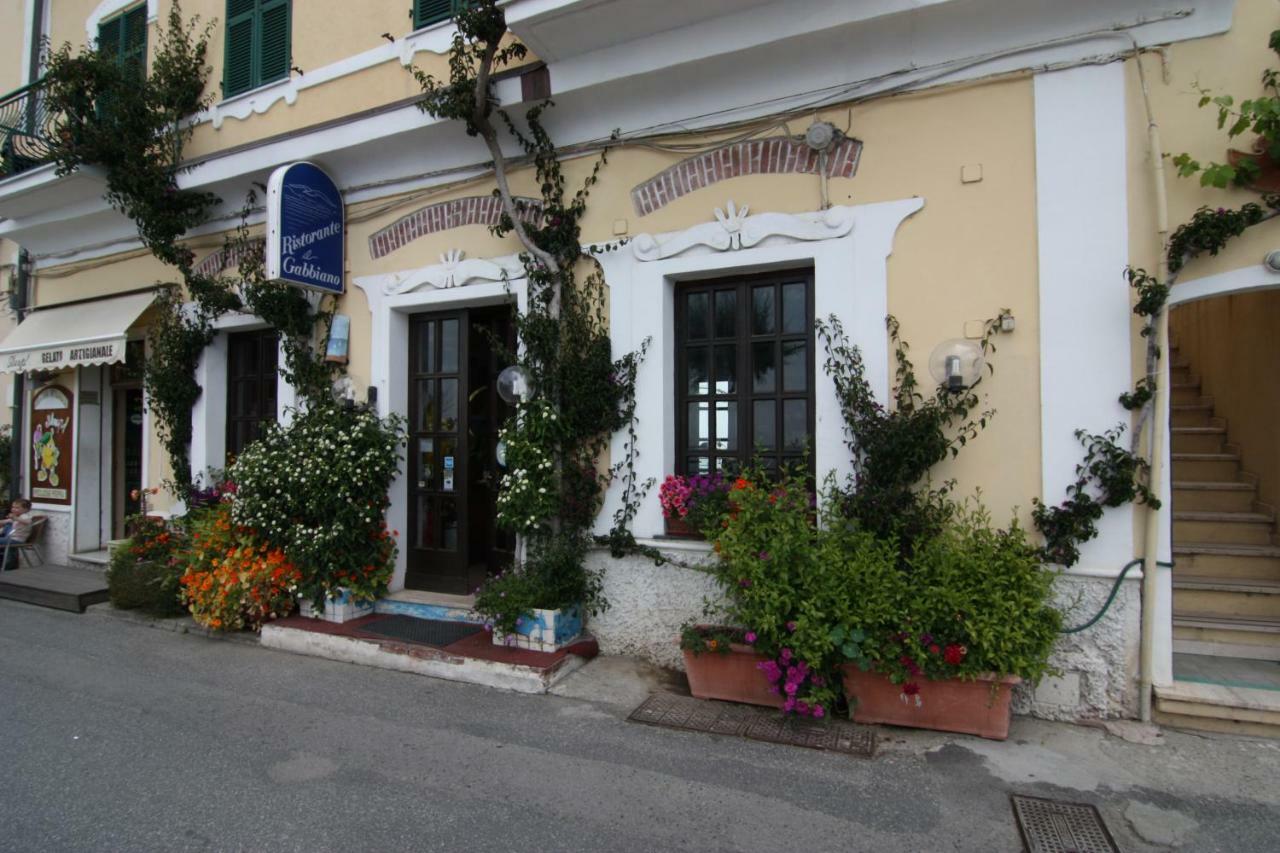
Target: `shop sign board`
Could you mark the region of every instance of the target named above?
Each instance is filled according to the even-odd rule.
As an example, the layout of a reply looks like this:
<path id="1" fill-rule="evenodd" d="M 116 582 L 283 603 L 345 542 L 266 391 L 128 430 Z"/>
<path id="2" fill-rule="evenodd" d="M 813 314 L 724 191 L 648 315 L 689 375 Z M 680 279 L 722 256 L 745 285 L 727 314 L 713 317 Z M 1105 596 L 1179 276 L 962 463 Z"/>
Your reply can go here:
<path id="1" fill-rule="evenodd" d="M 337 295 L 344 293 L 345 267 L 345 224 L 343 199 L 335 183 L 321 168 L 309 162 L 298 162 L 275 169 L 268 183 L 267 210 L 266 277 L 301 287 Z"/>

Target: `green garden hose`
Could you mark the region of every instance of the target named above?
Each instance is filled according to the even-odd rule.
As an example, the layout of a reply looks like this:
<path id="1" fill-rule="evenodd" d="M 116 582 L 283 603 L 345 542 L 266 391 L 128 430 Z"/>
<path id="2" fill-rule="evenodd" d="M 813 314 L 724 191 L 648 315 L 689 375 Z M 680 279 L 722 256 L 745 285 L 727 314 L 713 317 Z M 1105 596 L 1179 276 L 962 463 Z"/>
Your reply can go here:
<path id="1" fill-rule="evenodd" d="M 1106 601 L 1098 613 L 1085 623 L 1076 627 L 1060 629 L 1059 633 L 1066 634 L 1072 634 L 1081 632 L 1093 626 L 1104 616 L 1112 604 L 1127 573 L 1133 568 L 1144 563 L 1143 557 L 1132 560 L 1126 564 L 1116 579 Z M 1167 562 L 1157 561 L 1158 566 L 1172 569 L 1174 564 Z"/>

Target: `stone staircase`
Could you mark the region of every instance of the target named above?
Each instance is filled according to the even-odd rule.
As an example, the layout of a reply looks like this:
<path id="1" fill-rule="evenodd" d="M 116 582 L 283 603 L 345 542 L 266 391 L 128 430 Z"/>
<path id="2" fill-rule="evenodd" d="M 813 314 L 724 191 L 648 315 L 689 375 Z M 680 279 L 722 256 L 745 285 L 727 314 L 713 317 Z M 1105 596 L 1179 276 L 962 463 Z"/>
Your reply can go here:
<path id="1" fill-rule="evenodd" d="M 1229 443 L 1226 421 L 1216 416 L 1212 399 L 1202 396 L 1199 381 L 1174 347 L 1171 352 L 1171 472 L 1174 568 L 1173 585 L 1174 686 L 1156 689 L 1157 720 L 1165 724 L 1210 730 L 1280 736 L 1280 691 L 1266 685 L 1280 686 L 1280 548 L 1276 545 L 1275 510 L 1257 502 L 1256 478 L 1242 471 L 1239 451 Z"/>

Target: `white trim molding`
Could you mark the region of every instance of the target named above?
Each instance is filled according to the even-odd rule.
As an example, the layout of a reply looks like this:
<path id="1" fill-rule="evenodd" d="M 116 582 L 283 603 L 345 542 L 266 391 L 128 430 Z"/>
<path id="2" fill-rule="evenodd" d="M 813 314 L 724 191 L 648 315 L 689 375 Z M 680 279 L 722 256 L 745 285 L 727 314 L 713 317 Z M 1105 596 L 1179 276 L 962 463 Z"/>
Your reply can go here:
<path id="1" fill-rule="evenodd" d="M 393 412 L 408 415 L 408 358 L 411 314 L 513 303 L 521 314 L 527 309 L 527 283 L 523 267 L 515 255 L 485 260 L 464 260 L 462 251 L 454 250 L 443 255 L 441 264 L 393 273 L 356 277 L 352 282 L 365 293 L 372 318 L 370 386 L 377 389 L 379 414 L 385 417 Z M 408 485 L 405 477 L 412 448 L 406 450 L 406 462 L 390 486 L 387 522 L 392 529 L 403 531 L 403 542 L 408 542 L 415 532 L 408 518 Z M 407 545 L 397 549 L 395 566 L 389 589 L 394 592 L 404 588 Z"/>
<path id="2" fill-rule="evenodd" d="M 1175 284 L 1170 291 L 1168 305 L 1172 307 L 1213 297 L 1280 288 L 1280 274 L 1269 269 L 1261 263 Z"/>
<path id="3" fill-rule="evenodd" d="M 96 41 L 100 23 L 121 11 L 139 4 L 140 0 L 102 0 L 86 20 L 86 44 L 93 45 Z M 148 24 L 154 23 L 158 17 L 159 0 L 146 0 Z"/>
<path id="4" fill-rule="evenodd" d="M 731 203 L 716 211 L 714 220 L 679 232 L 639 236 L 624 245 L 612 244 L 591 247 L 604 271 L 610 302 L 610 333 L 615 356 L 637 350 L 648 341 L 648 354 L 637 371 L 636 408 L 639 414 L 636 463 L 637 480 L 659 482 L 675 465 L 674 325 L 675 285 L 678 281 L 767 270 L 808 267 L 813 269 L 816 318 L 838 317 L 852 343 L 860 347 L 873 393 L 887 404 L 889 385 L 889 353 L 885 319 L 888 309 L 887 263 L 899 225 L 925 205 L 922 198 L 907 199 L 798 214 L 765 213 L 753 215 Z M 815 463 L 820 476 L 833 470 L 839 478 L 852 473 L 833 381 L 821 368 L 822 358 L 815 350 Z M 651 497 L 643 501 L 633 522 L 633 534 L 642 539 L 663 534 L 663 521 L 658 501 Z M 616 481 L 608 490 L 605 505 L 597 520 L 597 532 L 605 532 L 621 503 L 622 485 Z M 611 440 L 611 459 L 616 463 L 626 456 L 626 436 L 620 433 Z"/>
<path id="5" fill-rule="evenodd" d="M 214 104 L 196 118 L 196 122 L 211 121 L 215 129 L 219 129 L 227 118 L 243 120 L 254 114 L 263 114 L 280 100 L 291 106 L 296 102 L 299 92 L 395 60 L 408 69 L 416 55 L 423 52 L 444 56 L 451 48 L 454 26 L 451 19 L 422 29 L 396 40 L 315 69 L 307 70 L 296 78 L 291 73 L 289 77 L 231 97 Z"/>

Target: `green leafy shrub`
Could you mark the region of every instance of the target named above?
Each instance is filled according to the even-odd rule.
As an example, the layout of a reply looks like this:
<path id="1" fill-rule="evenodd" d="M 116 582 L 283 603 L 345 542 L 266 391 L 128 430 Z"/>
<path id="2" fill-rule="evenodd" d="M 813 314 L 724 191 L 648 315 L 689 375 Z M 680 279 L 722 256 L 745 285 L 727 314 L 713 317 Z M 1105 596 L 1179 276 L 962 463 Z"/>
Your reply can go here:
<path id="1" fill-rule="evenodd" d="M 185 611 L 179 598 L 180 580 L 184 569 L 176 554 L 185 546 L 185 537 L 181 528 L 172 528 L 161 518 L 140 516 L 130 520 L 133 536 L 113 550 L 107 572 L 108 594 L 112 604 L 119 609 L 139 609 L 153 616 L 166 617 L 182 615 Z"/>
<path id="2" fill-rule="evenodd" d="M 520 564 L 488 579 L 477 592 L 474 609 L 486 618 L 486 627 L 508 635 L 515 632 L 519 621 L 535 609 L 555 610 L 581 605 L 583 616 L 593 616 L 607 609 L 609 605 L 602 592 L 601 573 L 585 568 L 588 540 L 581 534 L 562 534 L 556 536 L 540 537 L 531 543 L 529 556 Z"/>
<path id="3" fill-rule="evenodd" d="M 258 441 L 248 446 L 227 473 L 234 486 L 233 523 L 251 529 L 267 547 L 281 550 L 301 573 L 298 593 L 318 606 L 338 588 L 348 588 L 356 599 L 371 600 L 384 591 L 392 573 L 397 533 L 387 529 L 384 519 L 390 485 L 398 469 L 404 440 L 404 419 L 395 414 L 384 420 L 371 411 L 318 403 L 295 413 L 290 425 L 270 428 Z"/>
<path id="4" fill-rule="evenodd" d="M 1061 623 L 1061 614 L 1051 604 L 1053 573 L 1041 567 L 1039 550 L 1016 523 L 1005 529 L 992 528 L 987 512 L 975 504 L 961 504 L 940 534 L 919 544 L 906 570 L 869 561 L 859 562 L 848 577 L 857 594 L 849 597 L 844 624 L 860 629 L 866 637 L 859 651 L 871 667 L 908 686 L 904 692 L 916 693 L 920 678 L 972 677 L 986 673 L 1016 675 L 1035 683 L 1049 670 L 1048 659 Z"/>

